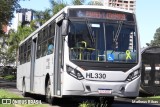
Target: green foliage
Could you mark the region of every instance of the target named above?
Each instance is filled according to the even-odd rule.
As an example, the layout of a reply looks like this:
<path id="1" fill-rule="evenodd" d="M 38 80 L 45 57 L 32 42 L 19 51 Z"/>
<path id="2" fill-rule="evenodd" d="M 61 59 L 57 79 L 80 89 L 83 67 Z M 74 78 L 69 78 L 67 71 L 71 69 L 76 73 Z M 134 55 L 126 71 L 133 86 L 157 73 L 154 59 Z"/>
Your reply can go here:
<path id="1" fill-rule="evenodd" d="M 6 90 L 0 89 L 0 98 L 22 98 L 22 97 L 15 94 L 11 93 Z M 4 104 L 6 105 L 0 104 L 0 107 L 15 107 L 15 105 L 11 105 L 13 104 L 9 105 Z M 1 104 L 1 99 L 0 102 Z"/>
<path id="2" fill-rule="evenodd" d="M 18 44 L 19 46 L 20 41 L 24 40 L 26 37 L 34 31 L 34 29 L 32 29 L 32 28 L 28 26 L 25 26 L 21 27 L 23 26 L 18 26 L 18 27 L 17 31 L 12 30 L 10 33 L 10 37 L 8 41 L 10 46 L 9 52 L 15 51 L 14 50 L 15 48 L 18 49 Z"/>
<path id="3" fill-rule="evenodd" d="M 0 98 L 22 98 L 22 97 L 15 94 L 11 93 L 6 90 L 4 90 L 0 89 Z"/>
<path id="4" fill-rule="evenodd" d="M 95 104 L 92 102 L 91 102 L 86 101 L 82 103 L 78 106 L 81 107 L 95 107 Z"/>
<path id="5" fill-rule="evenodd" d="M 45 22 L 51 18 L 51 14 L 49 13 L 51 13 L 51 9 L 47 9 L 43 11 L 34 11 L 34 14 L 35 18 L 34 23 L 38 23 L 40 26 L 45 23 Z M 30 26 L 33 27 L 33 26 L 34 25 Z M 32 22 L 31 24 L 33 24 Z"/>
<path id="6" fill-rule="evenodd" d="M 151 96 L 153 97 L 149 97 L 147 98 L 159 99 L 160 99 L 160 96 Z"/>
<path id="7" fill-rule="evenodd" d="M 67 3 L 61 2 L 57 2 L 54 0 L 50 0 L 51 5 L 52 15 L 55 15 L 57 13 L 66 6 L 67 6 Z"/>
<path id="8" fill-rule="evenodd" d="M 154 46 L 160 46 L 160 26 L 156 31 L 154 35 L 154 40 L 151 40 L 151 43 L 147 45 Z"/>
<path id="9" fill-rule="evenodd" d="M 14 80 L 17 78 L 13 75 L 6 75 L 8 76 L 4 76 L 5 81 L 6 80 L 11 80 L 9 81 Z"/>
<path id="10" fill-rule="evenodd" d="M 19 4 L 19 0 L 0 0 L 0 34 L 4 33 L 3 32 L 2 29 L 2 25 L 8 25 L 11 20 L 14 16 L 14 11 L 19 8 L 20 8 L 20 4 L 19 6 L 18 2 Z"/>
<path id="11" fill-rule="evenodd" d="M 11 53 L 7 51 L 8 47 L 8 41 L 9 35 L 5 34 L 2 34 L 0 38 L 2 41 L 0 43 L 0 59 L 4 59 L 0 61 L 2 62 L 1 63 L 4 65 L 9 64 L 7 63 L 12 63 L 13 61 L 14 59 L 15 61 L 14 55 L 13 57 Z"/>
<path id="12" fill-rule="evenodd" d="M 28 26 L 25 26 L 21 27 L 23 26 L 18 26 L 18 27 L 17 31 L 11 30 L 9 33 L 10 36 L 8 40 L 9 46 L 9 47 L 7 51 L 8 54 L 8 58 L 9 60 L 14 62 L 17 58 L 18 60 L 18 48 L 20 41 L 24 40 L 24 39 L 30 35 L 34 30 L 34 29 Z"/>
<path id="13" fill-rule="evenodd" d="M 73 0 L 72 3 L 74 5 L 83 5 L 84 4 L 84 0 Z"/>

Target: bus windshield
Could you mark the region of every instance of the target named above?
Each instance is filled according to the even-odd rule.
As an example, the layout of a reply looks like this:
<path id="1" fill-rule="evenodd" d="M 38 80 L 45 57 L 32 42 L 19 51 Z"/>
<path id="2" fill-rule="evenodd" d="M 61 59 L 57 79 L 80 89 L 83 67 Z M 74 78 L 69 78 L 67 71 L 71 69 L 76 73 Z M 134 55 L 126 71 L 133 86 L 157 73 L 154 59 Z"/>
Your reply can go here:
<path id="1" fill-rule="evenodd" d="M 135 24 L 125 21 L 115 21 L 110 20 L 106 21 L 95 21 L 87 19 L 83 21 L 70 21 L 70 28 L 69 33 L 68 40 L 70 55 L 70 59 L 73 60 L 90 61 L 94 61 L 113 62 L 132 63 L 136 63 L 137 61 L 137 39 L 136 34 L 137 36 Z"/>

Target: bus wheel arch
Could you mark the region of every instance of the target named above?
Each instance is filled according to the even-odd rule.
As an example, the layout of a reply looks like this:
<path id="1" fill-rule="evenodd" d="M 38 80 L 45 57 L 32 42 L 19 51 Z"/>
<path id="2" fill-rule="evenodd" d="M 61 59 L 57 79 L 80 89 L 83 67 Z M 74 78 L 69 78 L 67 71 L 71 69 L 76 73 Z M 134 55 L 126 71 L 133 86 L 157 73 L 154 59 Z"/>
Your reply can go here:
<path id="1" fill-rule="evenodd" d="M 48 73 L 47 72 L 45 79 L 45 90 L 48 84 L 48 81 L 50 81 L 50 78 Z"/>

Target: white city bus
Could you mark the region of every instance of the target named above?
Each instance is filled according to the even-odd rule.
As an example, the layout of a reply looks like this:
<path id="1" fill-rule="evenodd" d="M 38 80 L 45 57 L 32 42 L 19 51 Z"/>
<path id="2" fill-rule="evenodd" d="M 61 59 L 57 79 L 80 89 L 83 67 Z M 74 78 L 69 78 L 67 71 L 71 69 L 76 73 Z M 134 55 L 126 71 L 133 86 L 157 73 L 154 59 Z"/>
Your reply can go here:
<path id="1" fill-rule="evenodd" d="M 48 102 L 51 102 L 53 98 L 59 97 L 59 98 L 72 96 L 87 97 L 104 97 L 107 99 L 109 98 L 111 102 L 114 100 L 114 96 L 129 97 L 134 97 L 138 96 L 139 92 L 140 78 L 140 64 L 141 58 L 139 38 L 136 19 L 135 14 L 129 11 L 119 9 L 100 6 L 81 6 L 68 6 L 63 9 L 30 35 L 26 39 L 20 43 L 19 48 L 19 64 L 17 67 L 17 88 L 23 92 L 23 96 L 27 93 L 33 93 L 38 94 L 45 95 Z"/>

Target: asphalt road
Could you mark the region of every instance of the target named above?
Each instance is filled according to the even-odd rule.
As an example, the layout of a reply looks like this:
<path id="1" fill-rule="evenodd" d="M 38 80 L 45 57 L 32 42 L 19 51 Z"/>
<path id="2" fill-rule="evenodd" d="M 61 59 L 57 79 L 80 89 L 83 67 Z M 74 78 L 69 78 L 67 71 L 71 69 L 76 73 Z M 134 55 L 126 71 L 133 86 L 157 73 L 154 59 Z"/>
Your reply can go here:
<path id="1" fill-rule="evenodd" d="M 111 106 L 114 107 L 160 107 L 160 101 L 158 104 L 144 103 L 134 103 L 132 102 L 137 101 L 139 100 L 135 100 L 124 98 L 115 98 L 115 101 L 113 105 Z M 78 107 L 80 103 L 88 101 L 89 102 L 94 102 L 91 100 L 86 100 L 71 98 L 70 99 L 68 98 L 66 99 L 60 99 L 58 103 L 54 105 L 52 105 L 52 106 L 48 104 L 42 100 L 42 102 L 44 105 L 45 103 L 47 107 Z M 0 79 L 0 89 L 5 89 L 9 91 L 18 95 L 22 95 L 22 93 L 16 89 L 16 82 L 14 81 L 6 81 L 2 79 Z M 38 95 L 34 95 L 30 94 L 27 98 L 32 99 L 37 99 L 39 100 L 43 98 L 43 97 Z M 100 106 L 103 107 L 107 107 L 105 106 Z"/>

